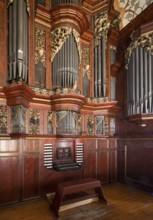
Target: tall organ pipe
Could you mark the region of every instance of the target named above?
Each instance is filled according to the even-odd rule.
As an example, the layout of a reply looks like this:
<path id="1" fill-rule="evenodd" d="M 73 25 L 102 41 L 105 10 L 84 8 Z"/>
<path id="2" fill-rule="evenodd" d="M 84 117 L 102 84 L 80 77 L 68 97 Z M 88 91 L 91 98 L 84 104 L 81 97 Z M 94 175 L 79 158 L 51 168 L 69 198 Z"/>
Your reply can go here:
<path id="1" fill-rule="evenodd" d="M 145 83 L 144 84 L 144 96 L 145 104 L 144 102 L 145 106 L 145 113 L 149 112 L 148 111 L 148 60 L 147 62 L 148 59 L 147 54 L 148 54 L 146 50 L 144 48 L 144 77 L 145 75 L 144 79 Z"/>
<path id="2" fill-rule="evenodd" d="M 138 46 L 136 49 L 136 114 L 139 114 L 140 112 L 140 101 L 139 103 L 140 97 L 140 93 L 139 92 L 140 88 L 139 81 L 140 83 L 139 76 L 139 70 L 140 72 L 139 65 L 139 57 L 140 49 Z"/>
<path id="3" fill-rule="evenodd" d="M 144 67 L 143 60 L 143 49 L 141 46 L 140 51 L 140 111 L 142 115 L 143 111 L 144 101 L 143 86 L 144 81 L 143 78 L 143 65 Z"/>
<path id="4" fill-rule="evenodd" d="M 28 66 L 27 62 L 28 54 L 27 50 L 28 46 L 28 29 L 27 24 L 28 16 L 26 8 L 27 6 L 27 2 L 22 0 L 14 0 L 9 6 L 8 14 L 9 22 L 9 31 L 8 35 L 9 39 L 9 60 L 8 58 L 9 66 L 8 79 L 10 82 L 14 80 L 19 81 L 20 79 L 26 82 L 28 77 L 27 74 L 28 70 Z"/>
<path id="5" fill-rule="evenodd" d="M 102 95 L 102 77 L 101 79 L 102 73 L 102 66 L 101 51 L 101 39 L 99 40 L 98 49 L 98 97 L 101 97 Z"/>
<path id="6" fill-rule="evenodd" d="M 135 96 L 136 96 L 135 89 L 135 82 L 136 80 L 135 73 L 136 75 L 135 70 L 135 63 L 136 65 L 135 58 L 135 51 L 133 51 L 132 56 L 132 114 L 135 114 L 135 99 L 136 101 Z"/>
<path id="7" fill-rule="evenodd" d="M 94 50 L 94 61 L 95 59 L 94 66 L 94 74 L 95 78 L 94 81 L 94 85 L 95 89 L 94 87 L 95 94 L 95 97 L 98 97 L 97 90 L 97 83 L 98 79 L 97 74 L 97 45 Z"/>
<path id="8" fill-rule="evenodd" d="M 153 95 L 152 91 L 153 87 L 152 89 L 152 83 L 153 79 L 152 74 L 153 68 L 152 67 L 153 63 L 152 62 L 151 55 L 149 52 L 148 57 L 148 74 L 149 88 L 149 113 L 153 112 L 152 111 L 152 95 Z"/>
<path id="9" fill-rule="evenodd" d="M 102 38 L 102 53 L 103 61 L 102 59 L 103 69 L 102 73 L 103 71 L 103 94 L 104 98 L 106 95 L 106 52 L 105 48 L 106 44 L 105 39 L 105 33 Z"/>

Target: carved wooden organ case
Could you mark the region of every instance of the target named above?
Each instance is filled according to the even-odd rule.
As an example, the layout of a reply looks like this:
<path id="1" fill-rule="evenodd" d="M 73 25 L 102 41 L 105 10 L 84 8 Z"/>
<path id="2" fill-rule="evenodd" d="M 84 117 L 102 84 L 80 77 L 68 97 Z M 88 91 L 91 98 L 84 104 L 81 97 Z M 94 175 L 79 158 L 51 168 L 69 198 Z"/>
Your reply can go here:
<path id="1" fill-rule="evenodd" d="M 21 1 L 16 0 L 8 2 L 7 8 L 8 12 L 8 70 L 7 85 L 3 88 L 7 99 L 7 110 L 11 118 L 11 123 L 5 126 L 4 132 L 15 134 L 62 136 L 68 137 L 89 136 L 106 136 L 115 134 L 115 120 L 116 114 L 119 110 L 116 99 L 116 81 L 115 77 L 111 72 L 111 68 L 115 63 L 117 38 L 118 34 L 118 13 L 113 8 L 111 14 L 108 8 L 108 4 L 102 3 L 103 8 L 95 13 L 87 10 L 86 1 Z M 0 111 L 5 111 L 2 106 Z"/>

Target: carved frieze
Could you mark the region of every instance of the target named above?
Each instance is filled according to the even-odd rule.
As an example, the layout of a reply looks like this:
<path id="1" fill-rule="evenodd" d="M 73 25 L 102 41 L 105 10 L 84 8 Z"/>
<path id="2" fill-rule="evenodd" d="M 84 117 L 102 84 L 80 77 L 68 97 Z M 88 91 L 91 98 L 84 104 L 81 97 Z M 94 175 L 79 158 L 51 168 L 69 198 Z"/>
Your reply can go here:
<path id="1" fill-rule="evenodd" d="M 94 97 L 90 97 L 87 99 L 89 103 L 99 104 L 100 103 L 104 103 L 109 101 L 108 97 L 102 97 L 98 98 Z"/>
<path id="2" fill-rule="evenodd" d="M 7 133 L 8 127 L 8 122 L 7 124 L 8 118 L 8 111 L 7 106 L 5 106 L 1 105 L 0 108 L 0 133 Z"/>
<path id="3" fill-rule="evenodd" d="M 29 114 L 29 133 L 32 134 L 36 134 L 34 135 L 40 134 L 40 110 L 38 109 L 30 109 Z"/>

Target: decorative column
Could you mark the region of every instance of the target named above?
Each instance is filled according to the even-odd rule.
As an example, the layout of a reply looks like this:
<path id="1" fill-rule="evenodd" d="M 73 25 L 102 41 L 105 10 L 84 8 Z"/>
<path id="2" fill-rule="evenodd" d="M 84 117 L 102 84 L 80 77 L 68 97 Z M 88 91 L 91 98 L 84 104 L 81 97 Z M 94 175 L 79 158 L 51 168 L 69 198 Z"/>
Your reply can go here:
<path id="1" fill-rule="evenodd" d="M 8 6 L 7 4 L 8 10 L 9 29 L 8 32 L 8 61 L 8 82 L 17 81 L 23 81 L 27 83 L 28 79 L 28 24 L 29 6 L 29 1 L 27 0 L 8 0 Z"/>

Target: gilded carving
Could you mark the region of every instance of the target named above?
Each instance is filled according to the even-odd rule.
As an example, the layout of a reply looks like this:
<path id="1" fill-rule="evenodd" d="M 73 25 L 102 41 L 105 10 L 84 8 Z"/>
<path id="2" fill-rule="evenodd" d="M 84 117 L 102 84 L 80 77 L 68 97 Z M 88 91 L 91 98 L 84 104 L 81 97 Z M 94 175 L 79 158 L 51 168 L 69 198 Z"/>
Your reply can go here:
<path id="1" fill-rule="evenodd" d="M 81 61 L 81 52 L 80 39 L 80 35 L 76 30 L 69 27 L 60 27 L 62 28 L 58 28 L 51 32 L 51 62 L 52 62 L 55 56 L 60 50 L 68 37 L 69 37 L 72 32 L 73 34 L 73 35 L 77 44 L 77 46 L 79 54 L 80 59 Z"/>
<path id="2" fill-rule="evenodd" d="M 108 97 L 102 97 L 98 98 L 94 97 L 90 97 L 86 100 L 90 103 L 99 104 L 100 103 L 104 103 L 109 101 Z"/>
<path id="3" fill-rule="evenodd" d="M 84 47 L 82 51 L 82 60 L 83 74 L 83 78 L 86 74 L 89 80 L 90 78 L 90 51 L 89 47 Z"/>
<path id="4" fill-rule="evenodd" d="M 1 105 L 0 108 L 0 133 L 7 133 L 8 127 L 7 121 L 8 119 L 8 111 L 7 106 L 5 106 Z"/>
<path id="5" fill-rule="evenodd" d="M 35 64 L 38 64 L 38 62 L 41 62 L 44 67 L 46 67 L 46 53 L 45 48 L 46 48 L 45 46 L 46 42 L 45 37 L 46 39 L 45 32 L 45 31 L 39 28 L 36 28 L 36 34 L 35 32 L 36 40 L 35 55 Z"/>
<path id="6" fill-rule="evenodd" d="M 126 51 L 125 58 L 126 64 L 125 66 L 128 70 L 128 64 L 133 51 L 134 50 L 138 47 L 142 47 L 146 49 L 147 51 L 153 55 L 153 32 L 144 34 L 137 38 L 136 32 L 134 31 L 131 36 L 132 39 L 134 39 L 127 49 Z"/>
<path id="7" fill-rule="evenodd" d="M 52 133 L 53 127 L 53 116 L 52 111 L 49 111 L 47 117 L 47 132 L 48 134 Z"/>
<path id="8" fill-rule="evenodd" d="M 95 34 L 95 46 L 97 46 L 99 41 L 99 39 L 100 39 L 105 35 L 106 37 L 109 28 L 110 26 L 110 22 L 108 20 L 108 16 L 107 12 L 102 12 L 99 17 L 95 20 L 95 32 L 94 30 Z"/>
<path id="9" fill-rule="evenodd" d="M 94 116 L 92 115 L 88 115 L 87 118 L 87 135 L 94 135 Z"/>
<path id="10" fill-rule="evenodd" d="M 40 134 L 40 110 L 36 109 L 30 109 L 29 114 L 29 133 L 32 134 Z"/>

